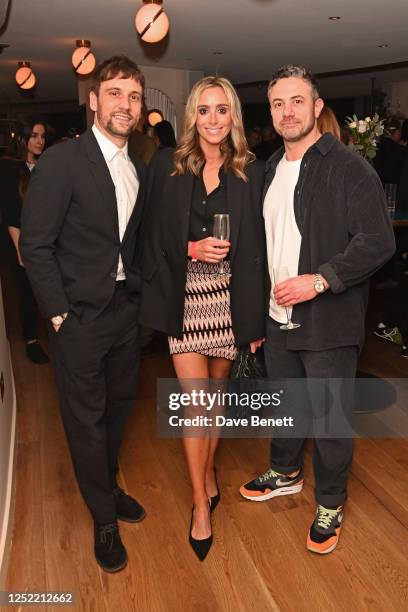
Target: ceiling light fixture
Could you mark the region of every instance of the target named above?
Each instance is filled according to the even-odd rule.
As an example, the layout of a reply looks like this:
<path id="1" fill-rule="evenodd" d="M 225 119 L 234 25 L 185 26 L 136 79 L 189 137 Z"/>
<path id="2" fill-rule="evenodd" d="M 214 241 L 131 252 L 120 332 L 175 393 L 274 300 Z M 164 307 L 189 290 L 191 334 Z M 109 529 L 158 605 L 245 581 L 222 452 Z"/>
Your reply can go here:
<path id="1" fill-rule="evenodd" d="M 387 44 L 381 44 L 377 46 L 380 48 L 387 48 L 390 46 Z"/>
<path id="2" fill-rule="evenodd" d="M 30 62 L 26 61 L 19 61 L 18 64 L 18 68 L 15 75 L 15 79 L 20 89 L 26 90 L 30 90 L 35 86 L 36 82 L 36 77 L 31 67 Z"/>
<path id="3" fill-rule="evenodd" d="M 157 109 L 153 109 L 148 112 L 147 120 L 148 119 L 149 126 L 153 127 L 158 123 L 163 121 L 164 119 L 163 115 L 161 111 Z"/>
<path id="4" fill-rule="evenodd" d="M 169 28 L 169 21 L 167 16 L 162 7 L 162 0 L 143 0 L 144 5 L 140 8 L 135 17 L 135 27 L 142 41 L 149 43 L 155 43 L 160 41 L 167 35 Z"/>
<path id="5" fill-rule="evenodd" d="M 335 21 L 342 19 L 341 18 L 340 16 L 331 16 L 327 18 L 330 20 Z"/>
<path id="6" fill-rule="evenodd" d="M 93 72 L 96 65 L 96 60 L 94 55 L 91 49 L 91 44 L 89 40 L 79 39 L 81 40 L 76 40 L 76 48 L 73 53 L 71 58 L 72 64 L 76 74 L 81 75 L 88 75 Z"/>

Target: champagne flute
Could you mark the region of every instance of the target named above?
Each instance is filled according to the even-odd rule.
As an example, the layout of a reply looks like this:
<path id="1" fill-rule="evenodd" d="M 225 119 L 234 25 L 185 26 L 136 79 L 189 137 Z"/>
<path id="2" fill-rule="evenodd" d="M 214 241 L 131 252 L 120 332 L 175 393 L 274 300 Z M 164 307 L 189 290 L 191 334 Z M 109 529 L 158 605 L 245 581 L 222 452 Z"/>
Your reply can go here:
<path id="1" fill-rule="evenodd" d="M 229 241 L 230 235 L 230 223 L 229 214 L 214 214 L 213 231 L 213 236 L 218 239 L 222 240 Z M 226 274 L 224 266 L 224 261 L 222 260 L 219 264 L 219 273 L 224 275 L 231 276 L 227 272 Z"/>
<path id="2" fill-rule="evenodd" d="M 289 271 L 287 267 L 281 267 L 279 268 L 274 268 L 273 270 L 274 284 L 275 286 L 284 281 L 290 278 Z M 292 322 L 291 318 L 292 312 L 292 307 L 285 307 L 287 319 L 287 323 L 280 326 L 280 330 L 291 330 L 300 327 L 300 324 Z"/>

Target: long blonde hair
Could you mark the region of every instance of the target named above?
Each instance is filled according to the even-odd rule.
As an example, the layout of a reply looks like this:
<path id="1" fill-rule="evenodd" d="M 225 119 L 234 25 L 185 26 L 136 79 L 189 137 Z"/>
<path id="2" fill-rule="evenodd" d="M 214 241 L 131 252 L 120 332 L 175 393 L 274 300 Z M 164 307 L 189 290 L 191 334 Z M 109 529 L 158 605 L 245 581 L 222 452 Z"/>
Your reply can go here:
<path id="1" fill-rule="evenodd" d="M 196 126 L 197 109 L 200 96 L 205 89 L 219 86 L 224 92 L 229 103 L 232 121 L 231 129 L 225 141 L 221 143 L 220 150 L 224 157 L 224 170 L 231 168 L 235 175 L 243 180 L 247 180 L 244 170 L 246 165 L 256 158 L 248 149 L 243 126 L 241 106 L 237 93 L 231 83 L 226 78 L 215 76 L 201 78 L 193 87 L 187 101 L 184 118 L 183 132 L 174 155 L 174 170 L 173 175 L 183 175 L 189 172 L 197 176 L 205 163 L 205 158 L 199 142 L 199 138 Z"/>

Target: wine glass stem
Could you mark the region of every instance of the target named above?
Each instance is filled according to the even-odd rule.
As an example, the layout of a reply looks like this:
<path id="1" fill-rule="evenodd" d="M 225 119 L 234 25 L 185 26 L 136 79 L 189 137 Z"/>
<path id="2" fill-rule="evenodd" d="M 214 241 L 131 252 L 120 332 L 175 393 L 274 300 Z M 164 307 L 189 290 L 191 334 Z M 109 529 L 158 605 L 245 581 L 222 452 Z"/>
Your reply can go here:
<path id="1" fill-rule="evenodd" d="M 285 307 L 287 318 L 287 324 L 290 328 L 291 324 L 291 320 L 290 309 L 289 307 Z"/>

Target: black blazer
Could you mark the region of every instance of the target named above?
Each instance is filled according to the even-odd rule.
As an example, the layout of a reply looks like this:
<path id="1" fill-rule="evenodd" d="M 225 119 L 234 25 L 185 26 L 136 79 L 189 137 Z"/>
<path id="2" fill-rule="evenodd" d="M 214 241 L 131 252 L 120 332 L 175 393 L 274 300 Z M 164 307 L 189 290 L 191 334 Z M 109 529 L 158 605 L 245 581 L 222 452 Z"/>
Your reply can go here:
<path id="1" fill-rule="evenodd" d="M 140 183 L 137 200 L 122 241 L 120 241 L 115 190 L 108 167 L 92 130 L 88 130 L 81 137 L 53 146 L 42 155 L 33 172 L 23 207 L 20 245 L 23 258 L 32 287 L 44 316 L 48 318 L 72 309 L 84 323 L 91 321 L 106 307 L 114 293 L 118 260 L 121 253 L 126 276 L 126 286 L 128 293 L 136 300 L 141 288 L 141 270 L 140 224 L 143 212 L 145 177 L 145 167 L 142 161 L 132 157 Z"/>
<path id="2" fill-rule="evenodd" d="M 194 175 L 170 176 L 173 168 L 171 151 L 158 151 L 149 168 L 146 209 L 147 213 L 143 262 L 143 286 L 141 310 L 141 323 L 175 337 L 182 338 L 190 213 L 194 181 Z M 238 178 L 229 169 L 226 176 L 226 187 L 231 228 L 231 242 L 230 259 L 232 276 L 230 284 L 232 324 L 237 346 L 241 346 L 264 336 L 265 312 L 265 277 L 266 255 L 264 226 L 262 212 L 262 193 L 264 178 L 264 164 L 256 161 L 247 166 L 248 183 Z"/>

